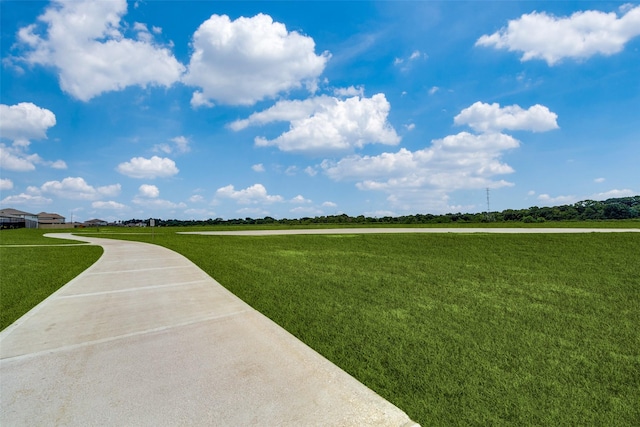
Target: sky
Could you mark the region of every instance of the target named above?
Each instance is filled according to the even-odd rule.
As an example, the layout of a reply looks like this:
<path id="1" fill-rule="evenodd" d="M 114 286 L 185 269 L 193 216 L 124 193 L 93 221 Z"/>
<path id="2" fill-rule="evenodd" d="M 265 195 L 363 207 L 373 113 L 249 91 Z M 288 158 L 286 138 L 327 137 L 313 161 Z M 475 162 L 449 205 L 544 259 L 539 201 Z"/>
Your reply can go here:
<path id="1" fill-rule="evenodd" d="M 157 218 L 168 219 L 298 218 L 342 214 L 373 217 L 487 211 L 487 193 L 492 212 L 640 195 L 640 3 L 597 1 L 282 1 L 94 1 L 50 2 L 1 0 L 0 207 L 33 212 L 55 212 L 73 221 Z"/>

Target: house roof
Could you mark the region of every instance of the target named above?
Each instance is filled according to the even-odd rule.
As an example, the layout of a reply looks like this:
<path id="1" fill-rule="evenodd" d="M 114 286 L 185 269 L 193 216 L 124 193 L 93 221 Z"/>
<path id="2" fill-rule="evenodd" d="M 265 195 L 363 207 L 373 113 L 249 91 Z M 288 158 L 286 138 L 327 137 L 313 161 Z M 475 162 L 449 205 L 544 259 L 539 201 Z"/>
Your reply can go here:
<path id="1" fill-rule="evenodd" d="M 0 209 L 0 214 L 4 215 L 17 216 L 36 216 L 38 215 L 32 213 L 26 212 L 11 208 Z"/>
<path id="2" fill-rule="evenodd" d="M 56 219 L 62 219 L 66 218 L 56 213 L 51 213 L 41 212 L 37 215 L 40 219 L 40 217 L 44 217 Z"/>
<path id="3" fill-rule="evenodd" d="M 100 219 L 92 219 L 84 222 L 86 223 L 84 224 L 89 223 L 104 223 L 108 222 Z"/>

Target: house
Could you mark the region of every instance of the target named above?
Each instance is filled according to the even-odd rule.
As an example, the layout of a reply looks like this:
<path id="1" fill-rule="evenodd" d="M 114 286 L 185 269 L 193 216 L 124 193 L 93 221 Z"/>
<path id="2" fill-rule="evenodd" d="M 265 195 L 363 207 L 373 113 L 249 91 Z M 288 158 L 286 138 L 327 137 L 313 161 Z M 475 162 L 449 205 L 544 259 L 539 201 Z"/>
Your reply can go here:
<path id="1" fill-rule="evenodd" d="M 65 217 L 55 213 L 50 213 L 42 212 L 37 215 L 39 224 L 41 225 L 50 224 L 64 224 L 65 222 Z"/>
<path id="2" fill-rule="evenodd" d="M 108 225 L 108 222 L 103 220 L 97 219 L 93 219 L 86 221 L 82 224 L 86 227 L 93 227 L 104 226 Z"/>
<path id="3" fill-rule="evenodd" d="M 38 215 L 14 209 L 10 208 L 0 209 L 0 228 L 38 228 Z"/>

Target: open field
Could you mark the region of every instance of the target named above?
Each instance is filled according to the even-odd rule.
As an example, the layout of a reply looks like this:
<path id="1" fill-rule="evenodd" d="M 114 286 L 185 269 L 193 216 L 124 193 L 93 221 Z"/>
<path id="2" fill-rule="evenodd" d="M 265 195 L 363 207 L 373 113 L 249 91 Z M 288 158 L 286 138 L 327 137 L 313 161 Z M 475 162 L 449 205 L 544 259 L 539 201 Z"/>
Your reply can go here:
<path id="1" fill-rule="evenodd" d="M 42 237 L 46 230 L 22 229 L 18 230 L 0 230 L 0 296 L 0 330 L 4 329 L 52 293 L 72 279 L 96 261 L 102 253 L 102 248 L 93 246 L 85 246 L 76 241 L 58 240 Z M 61 244 L 66 246 L 51 246 Z"/>
<path id="2" fill-rule="evenodd" d="M 637 233 L 613 234 L 367 234 L 249 237 L 176 235 L 173 229 L 139 230 L 125 236 L 119 229 L 103 230 L 96 236 L 124 238 L 161 244 L 187 256 L 225 286 L 351 374 L 408 413 L 410 417 L 424 425 L 513 424 L 574 425 L 640 425 L 640 333 L 636 332 L 640 319 L 640 237 Z"/>

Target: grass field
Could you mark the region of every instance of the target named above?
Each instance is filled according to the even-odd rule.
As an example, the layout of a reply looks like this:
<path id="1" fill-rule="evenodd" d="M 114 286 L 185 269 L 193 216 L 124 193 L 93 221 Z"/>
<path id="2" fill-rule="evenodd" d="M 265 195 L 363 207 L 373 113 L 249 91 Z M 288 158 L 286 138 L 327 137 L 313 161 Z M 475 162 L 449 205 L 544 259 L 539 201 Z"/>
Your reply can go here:
<path id="1" fill-rule="evenodd" d="M 556 234 L 552 235 L 430 234 L 241 237 L 178 235 L 168 228 L 150 233 L 112 236 L 152 242 L 184 253 L 223 285 L 400 408 L 422 425 L 640 425 L 640 236 L 636 234 Z"/>
<path id="2" fill-rule="evenodd" d="M 102 253 L 102 248 L 93 246 L 76 245 L 81 242 L 54 239 L 43 237 L 44 231 L 35 229 L 21 229 L 17 230 L 0 230 L 0 330 L 4 329 L 48 296 L 87 268 L 97 260 Z M 48 246 L 61 244 L 73 244 L 73 246 Z"/>
<path id="3" fill-rule="evenodd" d="M 362 235 L 250 237 L 184 236 L 158 233 L 153 241 L 185 254 L 226 287 L 409 414 L 423 425 L 640 425 L 640 341 L 640 237 L 636 234 L 528 235 Z M 136 235 L 133 239 L 150 241 L 150 235 Z"/>

